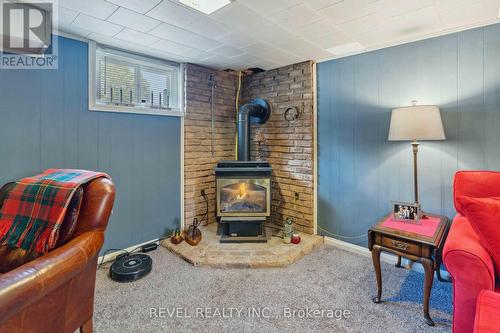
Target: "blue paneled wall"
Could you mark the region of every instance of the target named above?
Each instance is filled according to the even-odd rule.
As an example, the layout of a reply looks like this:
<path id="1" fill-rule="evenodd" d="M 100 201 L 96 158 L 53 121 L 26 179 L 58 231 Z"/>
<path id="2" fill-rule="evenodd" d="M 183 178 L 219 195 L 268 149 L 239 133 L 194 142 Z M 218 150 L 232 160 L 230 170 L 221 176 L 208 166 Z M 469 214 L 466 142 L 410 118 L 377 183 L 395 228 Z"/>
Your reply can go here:
<path id="1" fill-rule="evenodd" d="M 444 36 L 318 64 L 318 169 L 318 227 L 322 234 L 360 245 L 366 245 L 367 228 L 389 212 L 391 200 L 413 200 L 412 154 L 409 142 L 387 142 L 391 110 L 396 107 L 411 105 L 411 100 L 417 100 L 419 104 L 437 104 L 441 109 L 447 140 L 443 142 L 421 142 L 419 155 L 420 199 L 424 210 L 453 217 L 455 213 L 452 201 L 452 182 L 454 173 L 459 169 L 483 169 L 500 170 L 500 24 Z"/>
<path id="2" fill-rule="evenodd" d="M 86 43 L 61 37 L 59 44 L 59 70 L 0 70 L 0 184 L 36 173 L 47 168 L 79 168 L 104 171 L 110 174 L 116 184 L 117 194 L 113 214 L 107 230 L 104 248 L 123 248 L 156 238 L 164 234 L 165 230 L 179 225 L 180 213 L 180 118 L 129 114 L 122 114 L 88 111 L 88 52 Z"/>

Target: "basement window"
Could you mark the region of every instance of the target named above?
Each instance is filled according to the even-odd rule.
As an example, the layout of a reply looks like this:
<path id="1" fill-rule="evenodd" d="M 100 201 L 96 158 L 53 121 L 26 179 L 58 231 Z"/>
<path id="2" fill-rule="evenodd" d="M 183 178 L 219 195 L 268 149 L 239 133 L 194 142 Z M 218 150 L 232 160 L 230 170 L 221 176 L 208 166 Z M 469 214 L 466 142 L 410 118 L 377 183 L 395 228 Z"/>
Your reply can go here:
<path id="1" fill-rule="evenodd" d="M 108 48 L 90 41 L 89 46 L 89 111 L 100 111 L 182 116 L 183 112 L 182 65 L 178 63 L 142 56 L 115 49 Z"/>

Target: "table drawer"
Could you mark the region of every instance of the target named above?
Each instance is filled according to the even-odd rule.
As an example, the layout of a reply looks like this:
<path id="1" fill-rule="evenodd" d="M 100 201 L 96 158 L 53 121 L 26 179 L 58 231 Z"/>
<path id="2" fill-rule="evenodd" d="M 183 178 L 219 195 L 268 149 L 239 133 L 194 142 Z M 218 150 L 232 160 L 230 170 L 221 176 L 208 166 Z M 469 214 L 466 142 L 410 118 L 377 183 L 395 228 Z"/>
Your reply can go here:
<path id="1" fill-rule="evenodd" d="M 421 256 L 421 248 L 418 243 L 415 243 L 410 241 L 393 238 L 384 236 L 382 236 L 382 246 L 388 248 L 405 253 L 410 254 L 412 254 L 416 256 Z"/>

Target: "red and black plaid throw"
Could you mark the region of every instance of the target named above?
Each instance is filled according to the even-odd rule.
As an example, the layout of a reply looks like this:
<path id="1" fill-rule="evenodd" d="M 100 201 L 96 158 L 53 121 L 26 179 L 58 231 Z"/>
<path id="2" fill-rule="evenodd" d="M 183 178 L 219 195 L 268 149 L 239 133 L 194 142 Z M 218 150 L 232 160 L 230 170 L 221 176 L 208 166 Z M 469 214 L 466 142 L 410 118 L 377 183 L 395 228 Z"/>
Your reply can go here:
<path id="1" fill-rule="evenodd" d="M 15 248 L 19 248 L 40 253 L 46 252 L 54 247 L 57 241 L 60 227 L 73 194 L 79 186 L 93 179 L 100 177 L 110 177 L 104 173 L 83 170 L 65 169 L 49 169 L 38 175 L 25 178 L 17 182 L 7 196 L 0 212 L 0 244 Z"/>

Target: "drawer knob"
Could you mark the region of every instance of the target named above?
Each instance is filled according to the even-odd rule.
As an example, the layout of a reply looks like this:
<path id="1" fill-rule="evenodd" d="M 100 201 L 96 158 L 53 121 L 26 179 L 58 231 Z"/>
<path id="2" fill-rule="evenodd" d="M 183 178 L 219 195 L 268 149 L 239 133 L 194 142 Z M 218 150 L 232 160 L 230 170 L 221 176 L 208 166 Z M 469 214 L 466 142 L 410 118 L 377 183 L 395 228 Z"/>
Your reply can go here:
<path id="1" fill-rule="evenodd" d="M 402 242 L 396 241 L 392 241 L 393 246 L 397 248 L 398 249 L 403 250 L 407 250 L 408 248 L 408 244 Z"/>

